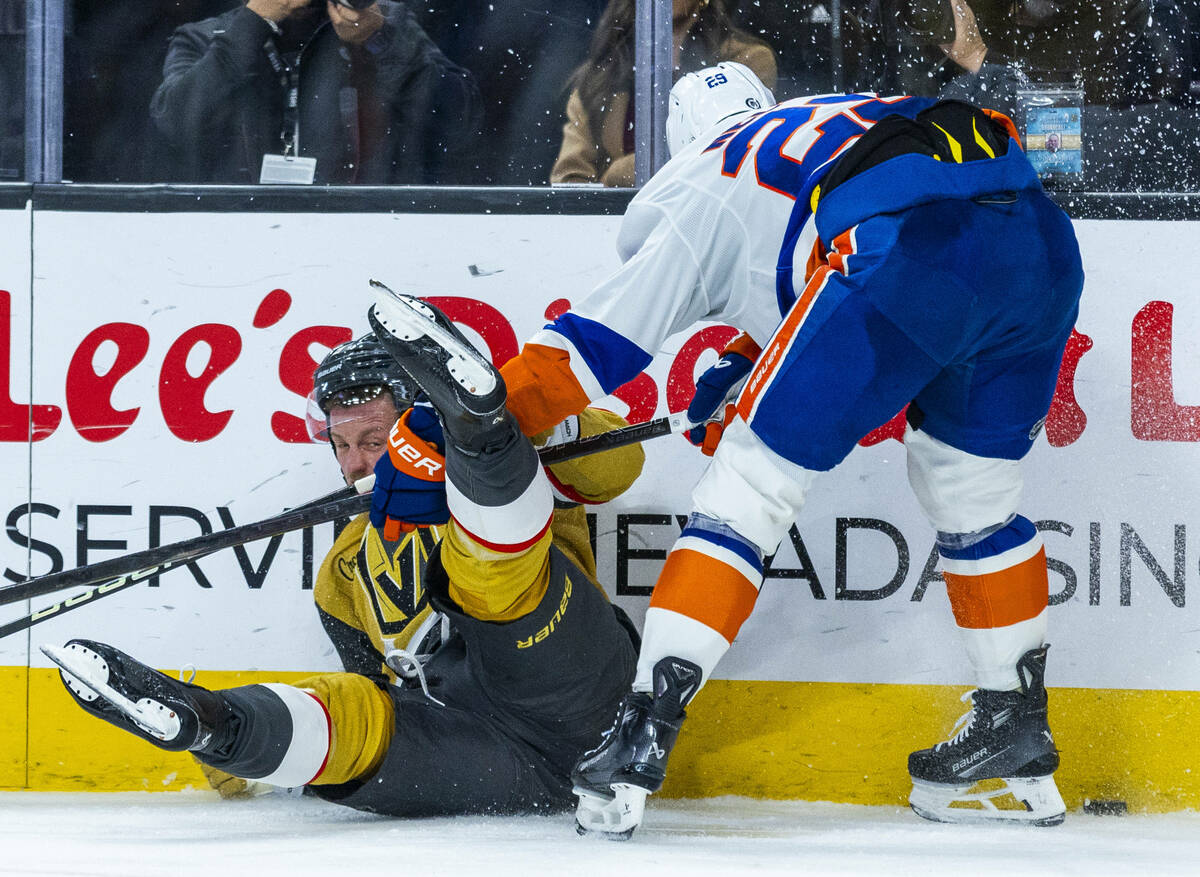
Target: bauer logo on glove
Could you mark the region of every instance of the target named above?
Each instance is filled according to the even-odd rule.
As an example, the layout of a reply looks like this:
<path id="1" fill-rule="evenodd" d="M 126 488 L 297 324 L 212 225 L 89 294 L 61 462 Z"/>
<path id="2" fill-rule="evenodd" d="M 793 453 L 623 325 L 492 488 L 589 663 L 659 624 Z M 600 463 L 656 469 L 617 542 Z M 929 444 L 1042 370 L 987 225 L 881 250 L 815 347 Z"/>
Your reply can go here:
<path id="1" fill-rule="evenodd" d="M 398 471 L 426 481 L 444 481 L 444 456 L 435 450 L 430 451 L 433 445 L 418 439 L 414 442 L 415 436 L 398 420 L 389 434 L 388 453 L 392 464 Z"/>

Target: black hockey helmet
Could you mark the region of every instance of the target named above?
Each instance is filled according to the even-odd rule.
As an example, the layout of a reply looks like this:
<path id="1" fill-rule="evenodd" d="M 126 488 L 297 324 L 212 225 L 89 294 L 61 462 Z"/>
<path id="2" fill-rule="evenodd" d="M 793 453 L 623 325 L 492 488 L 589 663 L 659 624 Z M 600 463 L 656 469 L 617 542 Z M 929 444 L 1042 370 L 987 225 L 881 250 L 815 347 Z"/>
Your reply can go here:
<path id="1" fill-rule="evenodd" d="M 308 400 L 306 415 L 309 435 L 315 441 L 328 441 L 329 413 L 333 405 L 352 406 L 362 404 L 377 398 L 385 391 L 390 392 L 399 411 L 409 406 L 416 394 L 416 387 L 373 334 L 369 333 L 333 348 L 315 370 L 313 378 L 314 386 Z"/>

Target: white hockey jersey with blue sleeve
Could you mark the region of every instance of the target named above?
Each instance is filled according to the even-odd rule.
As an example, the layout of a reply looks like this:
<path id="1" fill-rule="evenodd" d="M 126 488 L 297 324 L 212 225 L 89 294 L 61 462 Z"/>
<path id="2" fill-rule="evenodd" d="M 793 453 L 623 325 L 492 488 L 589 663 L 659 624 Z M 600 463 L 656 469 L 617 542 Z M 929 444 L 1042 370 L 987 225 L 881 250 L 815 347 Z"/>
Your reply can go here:
<path id="1" fill-rule="evenodd" d="M 912 117 L 934 102 L 925 98 L 841 95 L 798 98 L 738 119 L 736 125 L 697 139 L 663 168 L 629 204 L 616 243 L 623 264 L 584 299 L 534 336 L 526 347 L 557 349 L 569 355 L 570 372 L 590 400 L 606 395 L 644 370 L 667 337 L 701 320 L 728 323 L 748 333 L 760 345 L 768 339 L 795 298 L 789 275 L 786 283 L 779 282 L 781 261 L 803 265 L 816 238 L 806 206 L 822 175 L 859 136 L 888 114 Z M 779 252 L 785 238 L 795 239 L 791 254 Z M 797 237 L 787 232 L 798 223 L 804 226 Z"/>

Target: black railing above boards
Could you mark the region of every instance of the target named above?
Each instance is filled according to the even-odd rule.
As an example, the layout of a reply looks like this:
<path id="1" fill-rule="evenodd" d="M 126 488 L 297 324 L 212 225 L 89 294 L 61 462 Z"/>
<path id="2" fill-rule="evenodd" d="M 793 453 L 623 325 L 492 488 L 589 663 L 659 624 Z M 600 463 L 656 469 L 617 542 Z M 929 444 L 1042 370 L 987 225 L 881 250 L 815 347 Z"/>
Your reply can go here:
<path id="1" fill-rule="evenodd" d="M 187 212 L 376 213 L 434 213 L 520 215 L 620 215 L 634 194 L 633 190 L 566 188 L 485 187 L 250 186 L 55 184 L 39 184 L 31 186 L 34 210 L 100 212 L 157 213 Z M 7 187 L 0 186 L 0 206 L 8 206 L 3 193 Z"/>
<path id="2" fill-rule="evenodd" d="M 440 213 L 514 215 L 621 215 L 635 192 L 629 189 L 422 187 L 340 187 L 33 184 L 0 184 L 0 210 L 24 209 L 31 199 L 34 210 L 127 213 L 238 212 L 351 213 Z M 1200 220 L 1200 193 L 1114 193 L 1052 190 L 1051 195 L 1074 219 Z"/>

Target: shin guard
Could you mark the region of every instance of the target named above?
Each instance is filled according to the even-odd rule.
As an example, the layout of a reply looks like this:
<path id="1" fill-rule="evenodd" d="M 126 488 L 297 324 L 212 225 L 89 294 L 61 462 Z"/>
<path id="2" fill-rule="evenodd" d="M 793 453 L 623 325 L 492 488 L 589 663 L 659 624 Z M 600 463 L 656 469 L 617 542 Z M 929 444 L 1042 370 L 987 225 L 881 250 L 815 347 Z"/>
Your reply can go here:
<path id="1" fill-rule="evenodd" d="M 961 537 L 956 540 L 946 533 L 939 533 L 939 545 L 950 602 L 980 687 L 990 689 L 1014 689 L 1020 685 L 1015 668 L 1022 655 L 1043 645 L 1046 629 L 1046 611 L 1048 600 L 1048 580 L 1044 547 L 1034 525 L 1024 517 L 1016 516 L 1009 523 L 982 539 L 964 545 Z"/>
<path id="2" fill-rule="evenodd" d="M 697 665 L 706 680 L 735 637 L 754 607 L 763 578 L 761 555 L 758 548 L 730 528 L 710 517 L 693 513 L 668 557 L 654 590 L 647 615 L 634 689 L 649 690 L 653 667 L 666 656 L 683 658 Z"/>

